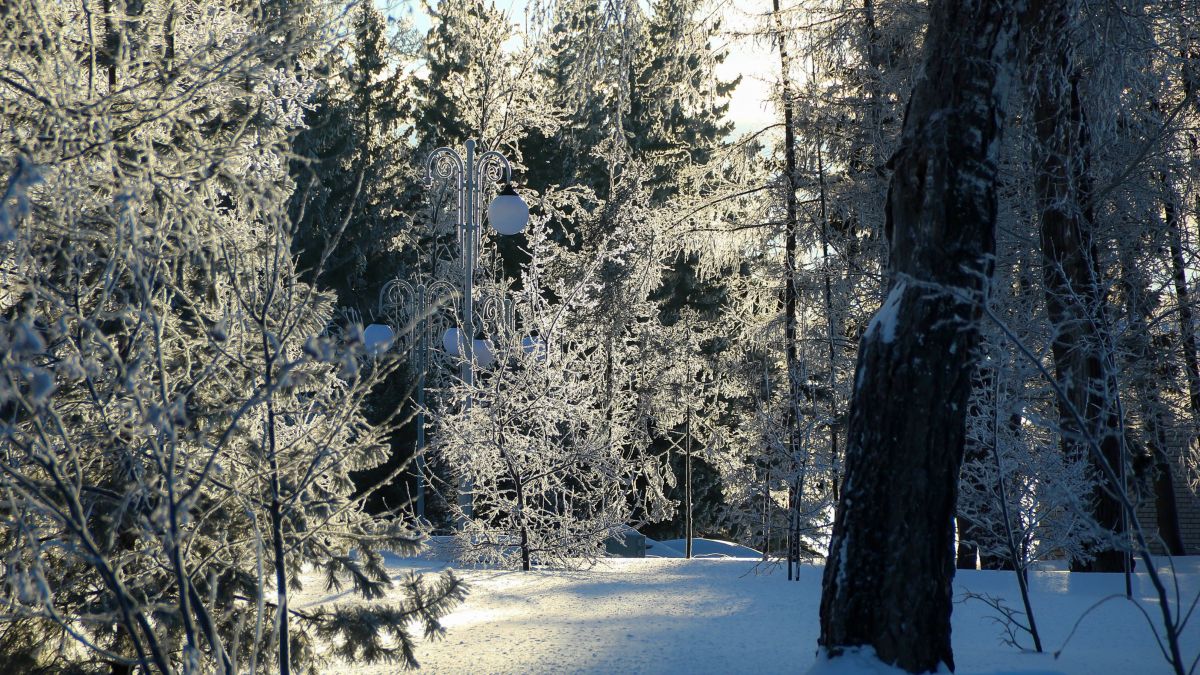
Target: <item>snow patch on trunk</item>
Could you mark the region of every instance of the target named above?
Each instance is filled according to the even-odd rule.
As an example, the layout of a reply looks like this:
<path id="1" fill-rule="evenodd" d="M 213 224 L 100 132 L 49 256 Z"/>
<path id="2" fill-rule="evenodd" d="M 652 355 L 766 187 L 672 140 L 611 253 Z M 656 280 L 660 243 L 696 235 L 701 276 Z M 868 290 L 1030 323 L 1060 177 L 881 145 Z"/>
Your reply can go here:
<path id="1" fill-rule="evenodd" d="M 890 344 L 895 340 L 897 323 L 899 315 L 899 310 L 906 287 L 906 282 L 901 280 L 892 288 L 883 304 L 869 324 L 866 334 L 867 338 L 874 337 L 876 331 L 880 331 L 880 338 L 883 343 Z"/>

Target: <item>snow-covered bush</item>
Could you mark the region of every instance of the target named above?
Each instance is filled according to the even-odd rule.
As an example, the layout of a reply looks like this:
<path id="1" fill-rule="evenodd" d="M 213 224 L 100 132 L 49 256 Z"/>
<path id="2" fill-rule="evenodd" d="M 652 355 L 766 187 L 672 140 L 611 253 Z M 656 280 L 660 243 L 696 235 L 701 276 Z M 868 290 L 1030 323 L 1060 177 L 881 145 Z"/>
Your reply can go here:
<path id="1" fill-rule="evenodd" d="M 1095 485 L 1084 458 L 1064 456 L 1050 430 L 1037 424 L 1036 410 L 1021 408 L 1032 394 L 1012 378 L 1029 370 L 1011 362 L 997 368 L 1001 353 L 996 349 L 996 359 L 986 360 L 981 372 L 981 384 L 972 394 L 971 413 L 968 418 L 967 458 L 962 466 L 958 512 L 960 519 L 970 524 L 958 534 L 976 546 L 985 567 L 995 565 L 1025 570 L 1030 563 L 1051 559 L 1066 559 L 1081 562 L 1091 559 L 1090 549 L 1103 535 L 1086 508 L 1086 499 Z"/>
<path id="2" fill-rule="evenodd" d="M 494 287 L 484 291 L 496 297 L 512 297 L 510 318 L 483 322 L 495 363 L 486 369 L 477 361 L 472 385 L 457 380 L 443 389 L 435 427 L 437 461 L 446 469 L 454 487 L 471 492 L 471 505 L 452 503 L 453 517 L 463 525 L 457 534 L 463 560 L 529 568 L 533 565 L 576 566 L 603 556 L 604 540 L 619 533 L 637 517 L 652 520 L 664 518 L 663 469 L 658 459 L 648 455 L 640 401 L 625 381 L 612 382 L 608 353 L 590 330 L 569 330 L 567 314 L 578 308 L 569 300 L 583 294 L 589 279 L 559 295 L 568 301 L 552 305 L 542 297 L 538 277 L 543 262 L 536 257 L 525 273 L 523 290 Z"/>

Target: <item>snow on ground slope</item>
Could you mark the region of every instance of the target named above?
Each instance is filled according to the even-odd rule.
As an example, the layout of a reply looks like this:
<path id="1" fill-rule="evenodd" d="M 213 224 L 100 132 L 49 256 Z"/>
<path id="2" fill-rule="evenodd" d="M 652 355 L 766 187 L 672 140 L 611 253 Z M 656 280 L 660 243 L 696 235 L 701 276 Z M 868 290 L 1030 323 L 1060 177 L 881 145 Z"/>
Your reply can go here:
<path id="1" fill-rule="evenodd" d="M 730 542 L 705 538 L 695 537 L 693 541 L 693 557 L 704 558 L 741 558 L 758 559 L 762 558 L 762 553 L 754 549 Z M 686 540 L 678 539 L 658 541 L 650 538 L 646 538 L 646 557 L 675 558 L 685 558 Z"/>
<path id="2" fill-rule="evenodd" d="M 788 583 L 784 569 L 736 559 L 608 559 L 590 570 L 517 572 L 489 570 L 461 570 L 473 589 L 464 604 L 444 621 L 448 631 L 444 640 L 421 643 L 417 654 L 425 670 L 432 673 L 762 673 L 803 672 L 815 663 L 821 567 L 804 566 L 797 581 Z M 953 635 L 958 673 L 1059 673 L 1063 675 L 1152 674 L 1170 672 L 1140 611 L 1122 597 L 1105 602 L 1088 614 L 1065 649 L 1064 640 L 1087 609 L 1105 597 L 1124 594 L 1122 575 L 1087 575 L 1050 571 L 1031 574 L 1034 609 L 1048 651 L 1063 649 L 1061 657 L 1023 652 L 1002 644 L 1003 630 L 991 620 L 992 610 L 974 599 L 954 606 Z M 957 599 L 967 591 L 1004 597 L 1009 606 L 1021 607 L 1016 582 L 1011 572 L 960 571 L 954 592 Z M 1192 599 L 1200 589 L 1200 558 L 1180 559 L 1183 591 Z M 1134 594 L 1154 619 L 1158 617 L 1149 580 L 1137 574 Z M 405 559 L 396 565 L 398 575 L 410 570 L 444 570 L 445 562 Z M 1185 654 L 1200 654 L 1200 627 L 1193 625 L 1185 637 Z M 392 668 L 354 667 L 355 674 L 394 672 Z M 311 595 L 308 605 L 326 601 Z"/>

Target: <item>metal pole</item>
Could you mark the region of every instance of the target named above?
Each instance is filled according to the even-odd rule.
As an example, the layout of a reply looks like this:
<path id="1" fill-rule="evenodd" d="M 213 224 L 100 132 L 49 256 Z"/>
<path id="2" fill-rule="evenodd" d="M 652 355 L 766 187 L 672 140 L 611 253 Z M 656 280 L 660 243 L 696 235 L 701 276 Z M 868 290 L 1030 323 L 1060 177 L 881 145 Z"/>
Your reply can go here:
<path id="1" fill-rule="evenodd" d="M 415 383 L 415 422 L 416 428 L 414 453 L 416 468 L 413 472 L 416 480 L 416 514 L 422 518 L 426 516 L 428 483 L 425 476 L 427 440 L 426 426 L 428 418 L 426 411 L 426 391 L 428 372 L 430 367 L 431 337 L 434 322 L 430 310 L 434 298 L 454 296 L 458 293 L 457 286 L 444 281 L 420 282 L 413 284 L 398 278 L 390 281 L 381 289 L 376 312 L 377 316 L 384 317 L 401 332 L 411 331 L 411 354 L 410 365 L 414 369 Z"/>
<path id="2" fill-rule="evenodd" d="M 427 305 L 426 288 L 423 283 L 418 290 L 417 308 L 419 325 L 417 360 L 419 372 L 417 386 L 416 442 L 417 446 L 417 515 L 424 520 L 426 507 L 425 490 L 425 462 L 424 453 L 426 441 L 425 436 L 425 382 L 428 363 L 429 323 L 426 314 Z"/>
<path id="3" fill-rule="evenodd" d="M 464 206 L 461 225 L 464 272 L 463 281 L 464 298 L 463 309 L 463 344 L 465 358 L 461 366 L 461 378 L 468 389 L 464 404 L 464 412 L 472 408 L 472 391 L 474 383 L 473 361 L 474 323 L 473 290 L 478 225 L 475 201 L 475 141 L 470 139 L 466 141 L 465 167 L 460 185 L 461 199 Z M 464 477 L 459 486 L 458 500 L 463 519 L 460 527 L 473 516 L 472 484 L 469 478 Z"/>
<path id="4" fill-rule="evenodd" d="M 432 186 L 435 177 L 449 180 L 456 190 L 458 201 L 458 227 L 463 261 L 463 322 L 461 328 L 464 360 L 460 368 L 460 377 L 467 389 L 463 411 L 469 411 L 473 404 L 471 390 L 474 384 L 473 358 L 475 329 L 473 287 L 480 242 L 481 216 L 479 205 L 481 182 L 492 179 L 511 182 L 511 164 L 501 153 L 491 150 L 476 156 L 476 143 L 473 138 L 465 142 L 466 160 L 450 147 L 440 147 L 431 152 L 426 163 L 426 186 Z M 469 478 L 463 478 L 459 485 L 458 501 L 462 517 L 459 522 L 460 528 L 473 516 L 472 493 L 473 487 Z"/>

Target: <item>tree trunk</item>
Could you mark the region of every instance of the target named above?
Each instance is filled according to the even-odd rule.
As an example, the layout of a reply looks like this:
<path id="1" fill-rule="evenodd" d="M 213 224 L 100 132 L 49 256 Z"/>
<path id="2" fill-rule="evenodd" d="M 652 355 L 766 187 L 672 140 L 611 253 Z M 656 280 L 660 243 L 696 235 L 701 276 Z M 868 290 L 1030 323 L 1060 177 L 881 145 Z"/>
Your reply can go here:
<path id="1" fill-rule="evenodd" d="M 266 395 L 266 410 L 267 452 L 269 463 L 269 480 L 271 500 L 269 506 L 272 550 L 277 591 L 278 653 L 278 667 L 280 675 L 288 675 L 291 671 L 291 662 L 288 597 L 289 591 L 287 581 L 285 544 L 283 532 L 283 500 L 275 430 L 276 422 L 275 418 L 273 368 L 275 353 L 270 347 L 265 323 L 260 323 L 262 348 L 264 356 L 264 391 Z"/>
<path id="2" fill-rule="evenodd" d="M 843 488 L 823 581 L 820 644 L 832 658 L 855 646 L 872 646 L 880 659 L 911 672 L 933 671 L 943 664 L 953 669 L 950 629 L 954 567 L 953 526 L 981 305 L 990 275 L 995 242 L 997 156 L 1003 111 L 1001 74 L 1011 68 L 1016 23 L 1014 10 L 1004 1 L 939 0 L 931 3 L 924 67 L 910 99 L 889 190 L 885 228 L 890 244 L 890 293 L 862 339 L 851 406 Z"/>
<path id="3" fill-rule="evenodd" d="M 956 520 L 959 541 L 956 552 L 956 569 L 978 570 L 978 547 L 975 543 L 976 539 L 975 532 L 976 526 L 965 518 L 957 515 Z"/>
<path id="4" fill-rule="evenodd" d="M 507 470 L 509 478 L 513 485 L 516 501 L 515 523 L 519 532 L 519 539 L 518 543 L 522 564 L 522 571 L 531 571 L 531 544 L 529 534 L 529 524 L 524 491 L 525 475 L 518 468 L 514 460 L 507 450 L 507 445 L 504 437 L 501 433 L 495 440 L 495 445 Z"/>
<path id="5" fill-rule="evenodd" d="M 1123 530 L 1120 503 L 1110 492 L 1125 486 L 1107 485 L 1087 443 L 1097 442 L 1107 463 L 1119 474 L 1122 463 L 1119 422 L 1111 389 L 1111 365 L 1106 346 L 1105 305 L 1096 244 L 1094 238 L 1095 221 L 1091 201 L 1087 147 L 1088 129 L 1078 92 L 1079 71 L 1073 60 L 1071 41 L 1078 7 L 1070 0 L 1031 0 L 1023 24 L 1029 28 L 1027 78 L 1031 91 L 1036 141 L 1033 152 L 1037 206 L 1041 218 L 1040 233 L 1043 256 L 1043 274 L 1048 318 L 1055 330 L 1052 346 L 1056 379 L 1067 396 L 1059 401 L 1061 446 L 1069 458 L 1089 457 L 1098 484 L 1092 494 L 1092 516 L 1101 527 L 1114 533 Z M 1123 571 L 1125 554 L 1106 545 L 1090 563 L 1074 566 L 1081 571 Z M 1075 423 L 1073 407 L 1088 426 L 1082 429 Z"/>
<path id="6" fill-rule="evenodd" d="M 1174 194 L 1168 192 L 1164 201 L 1172 264 L 1172 276 L 1179 316 L 1181 345 L 1188 385 L 1190 409 L 1195 419 L 1200 420 L 1200 363 L 1197 356 L 1198 348 L 1183 250 L 1182 222 L 1177 208 Z M 1200 212 L 1200 202 L 1196 208 Z M 1170 186 L 1164 185 L 1165 190 Z"/>
<path id="7" fill-rule="evenodd" d="M 687 409 L 685 428 L 685 559 L 691 559 L 693 554 L 693 515 L 692 452 L 692 433 L 691 422 L 692 412 L 690 404 Z"/>
<path id="8" fill-rule="evenodd" d="M 832 288 L 830 252 L 830 236 L 825 169 L 822 150 L 823 140 L 818 129 L 816 153 L 818 176 L 821 229 L 822 265 L 824 309 L 826 317 L 826 335 L 828 351 L 828 392 L 830 420 L 829 425 L 830 443 L 829 466 L 832 501 L 836 503 L 839 498 L 840 480 L 838 439 L 840 430 L 839 413 L 837 402 L 837 376 L 838 364 L 835 334 L 834 307 L 832 297 Z"/>
<path id="9" fill-rule="evenodd" d="M 1167 453 L 1167 411 L 1159 390 L 1159 377 L 1169 381 L 1169 375 L 1160 372 L 1148 323 L 1152 318 L 1154 309 L 1147 292 L 1145 282 L 1130 249 L 1125 249 L 1121 253 L 1122 282 L 1129 320 L 1128 337 L 1130 343 L 1128 348 L 1131 385 L 1137 393 L 1141 409 L 1155 497 L 1156 521 L 1159 537 L 1169 555 L 1185 555 L 1174 488 L 1174 479 Z"/>
<path id="10" fill-rule="evenodd" d="M 788 455 L 794 461 L 801 445 L 799 437 L 799 408 L 800 390 L 797 339 L 797 292 L 795 280 L 797 267 L 797 223 L 796 174 L 797 166 L 795 149 L 794 106 L 790 84 L 790 58 L 780 12 L 780 0 L 772 0 L 780 59 L 782 88 L 781 93 L 784 118 L 785 187 L 786 221 L 785 244 L 785 340 L 787 376 L 789 385 L 789 406 L 786 418 Z M 798 511 L 801 507 L 802 493 L 790 495 L 789 503 L 793 511 L 789 516 L 788 576 L 791 580 L 793 567 L 799 564 L 797 543 L 791 540 L 796 536 Z M 797 489 L 804 489 L 801 483 Z"/>

